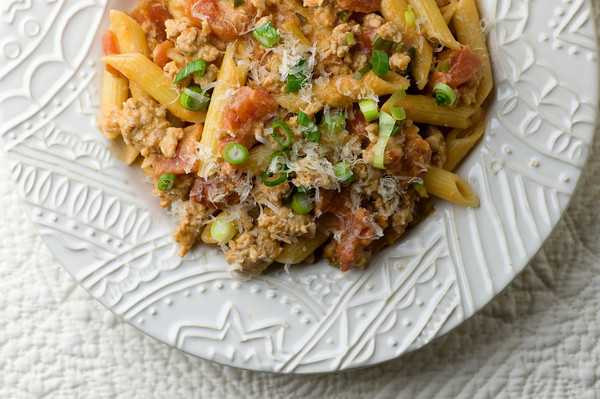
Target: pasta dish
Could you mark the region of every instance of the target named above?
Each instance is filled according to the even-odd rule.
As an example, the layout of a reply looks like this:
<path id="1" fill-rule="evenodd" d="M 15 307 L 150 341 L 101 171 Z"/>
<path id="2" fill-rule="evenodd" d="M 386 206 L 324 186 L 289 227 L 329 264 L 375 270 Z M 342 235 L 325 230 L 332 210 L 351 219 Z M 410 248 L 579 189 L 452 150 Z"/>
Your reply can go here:
<path id="1" fill-rule="evenodd" d="M 475 0 L 190 0 L 141 0 L 130 14 L 115 10 L 110 12 L 111 26 L 103 37 L 105 72 L 102 92 L 101 129 L 107 137 L 125 142 L 127 164 L 137 162 L 154 184 L 154 196 L 179 219 L 173 234 L 183 256 L 198 242 L 220 245 L 231 268 L 247 274 L 260 274 L 273 262 L 289 265 L 312 261 L 319 254 L 343 271 L 365 267 L 374 253 L 398 239 L 408 227 L 431 214 L 430 195 L 466 206 L 477 206 L 479 201 L 469 184 L 452 171 L 485 132 L 483 104 L 493 85 L 491 65 Z"/>

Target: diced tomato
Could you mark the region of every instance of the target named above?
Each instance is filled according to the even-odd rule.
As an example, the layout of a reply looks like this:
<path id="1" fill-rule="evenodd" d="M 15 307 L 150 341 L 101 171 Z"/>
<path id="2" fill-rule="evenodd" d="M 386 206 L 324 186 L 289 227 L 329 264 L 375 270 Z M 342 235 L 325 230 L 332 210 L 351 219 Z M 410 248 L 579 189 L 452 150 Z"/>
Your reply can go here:
<path id="1" fill-rule="evenodd" d="M 266 90 L 262 88 L 254 89 L 247 86 L 242 86 L 233 94 L 224 109 L 223 123 L 225 128 L 232 132 L 236 138 L 248 132 L 252 133 L 252 128 L 254 124 L 265 120 L 272 116 L 277 110 L 278 104 L 272 95 Z"/>
<path id="2" fill-rule="evenodd" d="M 113 31 L 109 30 L 105 32 L 102 38 L 102 43 L 104 55 L 120 54 L 119 53 L 118 41 L 116 37 Z M 106 65 L 105 67 L 107 71 L 118 77 L 124 77 L 120 72 L 110 65 Z"/>
<path id="3" fill-rule="evenodd" d="M 478 72 L 481 66 L 481 61 L 477 55 L 471 50 L 469 46 L 465 46 L 459 51 L 452 51 L 448 59 L 450 66 L 448 73 L 436 72 L 434 75 L 434 82 L 443 82 L 455 89 L 459 86 L 471 80 Z"/>
<path id="4" fill-rule="evenodd" d="M 376 237 L 374 229 L 368 222 L 373 219 L 369 211 L 363 208 L 359 208 L 356 210 L 347 212 L 343 217 L 338 218 L 336 228 L 342 231 L 336 249 L 336 254 L 342 271 L 347 271 L 359 266 L 364 266 L 364 262 L 360 262 L 365 256 L 365 247 L 372 243 Z"/>
<path id="5" fill-rule="evenodd" d="M 232 0 L 188 0 L 186 11 L 188 16 L 199 26 L 204 19 L 208 18 L 209 25 L 216 36 L 221 39 L 227 42 L 233 41 L 239 38 L 247 32 L 257 15 L 257 10 L 250 1 L 246 1 L 240 6 L 234 8 Z"/>
<path id="6" fill-rule="evenodd" d="M 344 9 L 362 13 L 369 13 L 381 10 L 381 0 L 336 0 L 340 7 L 344 8 Z"/>
<path id="7" fill-rule="evenodd" d="M 385 154 L 386 158 L 386 163 L 388 172 L 407 178 L 415 177 L 419 176 L 430 162 L 432 154 L 431 149 L 427 141 L 422 138 L 418 133 L 416 129 L 405 129 L 405 138 L 402 151 L 403 155 L 400 159 L 400 151 L 396 152 L 393 148 L 387 149 Z"/>
<path id="8" fill-rule="evenodd" d="M 168 55 L 169 50 L 174 48 L 173 42 L 166 40 L 161 43 L 155 47 L 152 55 L 154 63 L 158 65 L 159 67 L 163 68 L 167 63 L 171 61 L 170 57 Z"/>
<path id="9" fill-rule="evenodd" d="M 156 155 L 153 161 L 154 173 L 155 179 L 165 173 L 177 175 L 182 174 L 197 172 L 199 167 L 199 161 L 196 154 L 196 143 L 200 140 L 202 132 L 202 125 L 195 124 L 184 128 L 184 138 L 178 144 L 174 158 L 165 158 L 162 154 Z"/>
<path id="10" fill-rule="evenodd" d="M 239 197 L 235 190 L 236 185 L 239 183 L 240 177 L 224 180 L 209 180 L 201 178 L 196 179 L 190 193 L 190 198 L 199 203 L 207 207 L 216 207 L 220 208 L 225 207 L 239 201 Z"/>
<path id="11" fill-rule="evenodd" d="M 150 23 L 156 33 L 156 38 L 158 42 L 162 42 L 166 40 L 165 20 L 172 18 L 164 2 L 159 0 L 146 0 L 138 3 L 135 9 L 130 14 L 138 23 L 142 24 L 146 21 Z"/>

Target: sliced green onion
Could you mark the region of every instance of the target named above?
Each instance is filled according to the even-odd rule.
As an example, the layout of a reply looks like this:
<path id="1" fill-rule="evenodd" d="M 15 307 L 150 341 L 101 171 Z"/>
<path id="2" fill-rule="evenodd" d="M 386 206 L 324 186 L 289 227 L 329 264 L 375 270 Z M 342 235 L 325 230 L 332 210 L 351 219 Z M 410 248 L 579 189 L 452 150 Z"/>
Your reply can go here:
<path id="1" fill-rule="evenodd" d="M 413 10 L 411 9 L 410 9 L 405 12 L 405 18 L 407 26 L 411 27 L 415 27 L 416 25 L 416 16 Z"/>
<path id="2" fill-rule="evenodd" d="M 371 43 L 373 48 L 379 50 L 389 51 L 394 43 L 395 42 L 385 39 L 384 39 L 378 34 L 376 34 L 373 38 Z"/>
<path id="3" fill-rule="evenodd" d="M 403 107 L 397 104 L 406 98 L 406 94 L 405 90 L 400 89 L 393 94 L 392 95 L 389 100 L 389 103 L 392 117 L 396 120 L 399 121 L 406 119 L 406 113 Z"/>
<path id="4" fill-rule="evenodd" d="M 169 191 L 174 188 L 175 182 L 175 175 L 171 174 L 162 174 L 159 179 L 157 184 L 157 188 L 161 191 Z"/>
<path id="5" fill-rule="evenodd" d="M 373 159 L 372 163 L 374 168 L 381 169 L 385 169 L 385 165 L 384 161 L 385 155 L 385 149 L 394 129 L 395 123 L 394 118 L 390 115 L 385 112 L 381 112 L 379 120 L 379 129 L 378 140 L 375 147 L 374 152 Z"/>
<path id="6" fill-rule="evenodd" d="M 450 64 L 448 60 L 446 60 L 438 64 L 438 71 L 443 73 L 447 73 L 448 72 L 450 68 Z"/>
<path id="7" fill-rule="evenodd" d="M 390 50 L 394 53 L 403 53 L 405 48 L 405 44 L 403 43 L 393 43 Z"/>
<path id="8" fill-rule="evenodd" d="M 277 176 L 268 172 L 265 172 L 262 176 L 262 180 L 265 185 L 269 187 L 277 186 L 278 185 L 283 183 L 287 180 L 288 176 L 288 174 L 287 173 L 281 174 Z"/>
<path id="9" fill-rule="evenodd" d="M 342 22 L 347 22 L 352 14 L 352 11 L 346 10 L 339 14 L 339 20 Z"/>
<path id="10" fill-rule="evenodd" d="M 435 97 L 436 103 L 437 105 L 441 105 L 452 106 L 457 98 L 456 94 L 451 87 L 444 83 L 437 83 L 434 87 L 433 93 Z"/>
<path id="11" fill-rule="evenodd" d="M 423 184 L 417 183 L 413 183 L 411 186 L 417 193 L 421 198 L 429 198 L 428 193 L 425 186 Z"/>
<path id="12" fill-rule="evenodd" d="M 411 61 L 415 59 L 416 55 L 416 49 L 415 47 L 411 47 L 406 53 L 411 59 Z"/>
<path id="13" fill-rule="evenodd" d="M 395 106 L 390 106 L 391 114 L 393 118 L 397 121 L 401 121 L 406 119 L 406 114 L 405 109 L 401 106 L 393 107 Z"/>
<path id="14" fill-rule="evenodd" d="M 350 46 L 354 45 L 356 42 L 356 40 L 353 32 L 348 32 L 345 34 L 347 45 Z"/>
<path id="15" fill-rule="evenodd" d="M 364 116 L 367 122 L 370 122 L 378 118 L 379 118 L 379 113 L 378 108 L 376 104 L 373 100 L 362 100 L 358 103 L 360 109 Z"/>
<path id="16" fill-rule="evenodd" d="M 291 129 L 284 121 L 280 120 L 276 120 L 271 126 L 272 131 L 271 135 L 274 140 L 282 147 L 286 147 L 290 145 L 292 140 L 292 133 Z M 284 135 L 278 135 L 276 132 L 277 128 L 280 128 L 280 130 L 283 130 Z"/>
<path id="17" fill-rule="evenodd" d="M 307 79 L 307 77 L 305 73 L 304 66 L 306 64 L 306 60 L 302 58 L 295 66 L 291 68 L 292 73 L 288 75 L 285 91 L 287 93 L 294 92 L 298 92 L 302 87 L 302 86 Z"/>
<path id="18" fill-rule="evenodd" d="M 230 222 L 226 221 L 225 218 L 221 218 L 217 217 L 212 223 L 210 232 L 213 239 L 219 244 L 224 244 L 230 241 L 234 237 L 236 233 L 236 229 L 234 225 Z"/>
<path id="19" fill-rule="evenodd" d="M 345 129 L 346 123 L 346 116 L 343 110 L 336 110 L 332 111 L 324 112 L 320 125 L 328 132 L 333 133 L 337 133 Z"/>
<path id="20" fill-rule="evenodd" d="M 297 118 L 297 124 L 301 127 L 301 131 L 303 135 L 307 140 L 316 142 L 318 143 L 320 141 L 321 133 L 318 127 L 303 111 L 299 111 Z"/>
<path id="21" fill-rule="evenodd" d="M 177 83 L 183 79 L 191 74 L 196 73 L 197 76 L 203 76 L 206 72 L 206 63 L 204 59 L 200 59 L 189 63 L 185 65 L 175 77 L 174 83 Z"/>
<path id="22" fill-rule="evenodd" d="M 299 18 L 302 23 L 303 23 L 307 22 L 307 18 L 305 17 L 301 14 L 297 12 L 295 12 L 295 15 Z"/>
<path id="23" fill-rule="evenodd" d="M 400 129 L 400 126 L 396 125 L 395 124 L 392 130 L 392 133 L 389 135 L 392 137 L 396 135 Z"/>
<path id="24" fill-rule="evenodd" d="M 237 143 L 229 143 L 222 148 L 221 155 L 225 161 L 231 164 L 241 164 L 247 161 L 249 157 L 249 152 L 247 148 L 241 144 Z"/>
<path id="25" fill-rule="evenodd" d="M 301 187 L 296 187 L 296 192 L 303 193 L 310 193 L 311 191 L 312 190 L 308 187 L 300 186 Z"/>
<path id="26" fill-rule="evenodd" d="M 191 111 L 200 111 L 204 109 L 209 106 L 210 100 L 210 96 L 203 90 L 199 87 L 195 86 L 190 86 L 192 87 L 185 88 L 183 92 L 180 97 L 180 103 L 187 109 Z"/>
<path id="27" fill-rule="evenodd" d="M 348 161 L 341 161 L 343 162 L 336 163 L 333 167 L 334 172 L 337 179 L 341 184 L 345 184 L 353 182 L 355 180 L 355 176 L 351 167 Z"/>
<path id="28" fill-rule="evenodd" d="M 270 155 L 269 159 L 269 163 L 270 171 L 274 173 L 278 172 L 287 171 L 287 163 L 288 159 L 287 157 L 287 153 L 291 152 L 291 149 L 287 148 L 277 151 Z M 271 165 L 274 159 L 281 156 L 283 158 L 278 159 L 278 163 Z"/>
<path id="29" fill-rule="evenodd" d="M 237 7 L 242 6 L 240 5 L 244 4 L 244 0 L 233 0 L 233 4 L 234 8 Z"/>
<path id="30" fill-rule="evenodd" d="M 369 63 L 367 63 L 361 67 L 353 76 L 354 79 L 359 80 L 365 75 L 372 69 L 372 65 Z"/>
<path id="31" fill-rule="evenodd" d="M 373 71 L 374 72 L 380 75 L 386 75 L 389 70 L 389 58 L 386 52 L 379 50 L 374 50 L 371 56 L 371 60 Z"/>
<path id="32" fill-rule="evenodd" d="M 295 212 L 301 215 L 307 214 L 311 212 L 313 208 L 313 203 L 308 193 L 297 192 L 292 199 L 291 206 L 294 211 Z"/>
<path id="33" fill-rule="evenodd" d="M 252 33 L 256 40 L 264 47 L 269 48 L 276 44 L 280 38 L 279 34 L 273 25 L 269 21 L 258 28 L 254 29 Z"/>

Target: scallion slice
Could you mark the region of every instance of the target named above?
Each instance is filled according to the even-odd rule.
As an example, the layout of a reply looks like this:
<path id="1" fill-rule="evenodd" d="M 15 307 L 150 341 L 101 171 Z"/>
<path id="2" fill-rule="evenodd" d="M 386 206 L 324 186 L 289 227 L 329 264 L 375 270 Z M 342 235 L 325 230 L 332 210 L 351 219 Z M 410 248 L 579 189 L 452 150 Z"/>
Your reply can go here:
<path id="1" fill-rule="evenodd" d="M 256 40 L 262 45 L 267 48 L 270 48 L 278 42 L 280 38 L 279 34 L 273 25 L 269 21 L 258 28 L 254 29 L 252 33 Z"/>
<path id="2" fill-rule="evenodd" d="M 233 0 L 233 4 L 234 8 L 238 7 L 244 4 L 244 0 Z"/>
<path id="3" fill-rule="evenodd" d="M 374 72 L 380 75 L 386 75 L 389 70 L 389 58 L 386 52 L 379 50 L 373 50 L 371 57 L 371 61 L 372 67 Z"/>
<path id="4" fill-rule="evenodd" d="M 364 116 L 366 121 L 370 122 L 377 119 L 380 115 L 376 103 L 372 100 L 362 100 L 358 103 L 360 109 Z"/>
<path id="5" fill-rule="evenodd" d="M 339 14 L 339 20 L 342 22 L 347 22 L 352 14 L 352 11 L 346 10 Z"/>
<path id="6" fill-rule="evenodd" d="M 405 109 L 401 106 L 390 106 L 391 114 L 393 118 L 397 121 L 401 121 L 405 119 L 406 119 L 406 114 Z"/>
<path id="7" fill-rule="evenodd" d="M 292 140 L 292 133 L 291 129 L 284 121 L 280 120 L 276 120 L 271 126 L 271 131 L 272 129 L 271 135 L 274 140 L 282 147 L 286 147 L 290 145 Z M 281 136 L 277 132 L 278 128 L 284 132 Z"/>
<path id="8" fill-rule="evenodd" d="M 348 32 L 345 34 L 347 45 L 350 46 L 354 45 L 356 42 L 356 40 L 353 32 Z"/>
<path id="9" fill-rule="evenodd" d="M 389 102 L 392 117 L 396 120 L 399 121 L 406 119 L 406 113 L 403 107 L 398 104 L 405 99 L 406 95 L 405 90 L 398 90 L 390 97 Z"/>
<path id="10" fill-rule="evenodd" d="M 234 225 L 230 222 L 226 221 L 224 217 L 217 217 L 212 223 L 210 232 L 212 237 L 217 243 L 221 245 L 226 243 L 230 241 L 234 237 L 236 233 L 236 229 Z"/>
<path id="11" fill-rule="evenodd" d="M 381 169 L 385 169 L 385 149 L 394 129 L 395 123 L 394 118 L 390 115 L 385 112 L 381 112 L 379 119 L 379 129 L 378 140 L 375 147 L 374 152 L 373 159 L 372 163 L 374 168 Z"/>
<path id="12" fill-rule="evenodd" d="M 278 151 L 272 154 L 269 159 L 269 166 L 262 176 L 262 180 L 265 185 L 271 187 L 276 186 L 285 182 L 289 176 L 288 172 L 288 168 L 287 164 L 288 160 L 286 153 L 290 151 L 289 149 L 283 149 L 285 150 Z"/>
<path id="13" fill-rule="evenodd" d="M 434 87 L 433 93 L 435 97 L 436 103 L 437 105 L 441 105 L 452 106 L 457 98 L 456 94 L 451 87 L 444 83 L 437 83 Z"/>
<path id="14" fill-rule="evenodd" d="M 159 179 L 157 184 L 157 188 L 161 191 L 169 191 L 173 189 L 175 184 L 175 175 L 171 174 L 162 174 Z"/>
<path id="15" fill-rule="evenodd" d="M 405 48 L 405 44 L 403 43 L 393 43 L 390 50 L 394 53 L 403 53 Z"/>
<path id="16" fill-rule="evenodd" d="M 247 161 L 249 157 L 249 152 L 247 148 L 241 144 L 237 143 L 229 143 L 222 148 L 221 155 L 225 161 L 229 163 L 234 165 L 241 164 Z"/>
<path id="17" fill-rule="evenodd" d="M 377 50 L 389 51 L 394 43 L 395 42 L 385 39 L 384 39 L 378 34 L 376 34 L 373 38 L 371 43 L 373 48 Z"/>
<path id="18" fill-rule="evenodd" d="M 416 16 L 413 10 L 411 9 L 410 9 L 405 12 L 405 19 L 407 26 L 411 27 L 415 27 L 416 25 Z"/>
<path id="19" fill-rule="evenodd" d="M 286 93 L 295 92 L 299 92 L 302 86 L 307 79 L 305 72 L 305 68 L 306 60 L 302 58 L 295 66 L 291 68 L 292 73 L 288 76 L 285 91 Z"/>
<path id="20" fill-rule="evenodd" d="M 310 194 L 301 192 L 297 192 L 292 199 L 291 206 L 294 211 L 295 212 L 301 215 L 305 215 L 311 212 L 313 208 L 313 202 L 311 198 L 310 199 Z"/>
<path id="21" fill-rule="evenodd" d="M 417 193 L 421 198 L 427 198 L 429 197 L 428 194 L 426 187 L 422 184 L 418 183 L 413 183 L 411 186 Z"/>
<path id="22" fill-rule="evenodd" d="M 187 109 L 191 111 L 200 111 L 204 109 L 209 106 L 210 100 L 210 96 L 203 90 L 199 87 L 195 86 L 190 86 L 192 87 L 185 88 L 183 92 L 180 97 L 180 103 Z"/>
<path id="23" fill-rule="evenodd" d="M 295 12 L 295 15 L 299 18 L 302 23 L 303 23 L 307 22 L 307 18 L 305 17 L 301 14 L 297 12 Z"/>
<path id="24" fill-rule="evenodd" d="M 372 69 L 372 65 L 369 63 L 367 63 L 361 67 L 353 76 L 353 78 L 357 80 L 361 80 L 364 75 L 365 75 Z"/>
<path id="25" fill-rule="evenodd" d="M 297 123 L 300 127 L 300 130 L 305 138 L 310 141 L 318 142 L 320 141 L 321 133 L 317 125 L 309 118 L 307 114 L 300 110 L 297 117 Z"/>
<path id="26" fill-rule="evenodd" d="M 186 77 L 194 73 L 198 76 L 203 76 L 206 72 L 206 64 L 205 60 L 201 59 L 194 61 L 187 64 L 181 69 L 179 73 L 175 76 L 174 83 L 177 83 L 182 80 Z"/>
<path id="27" fill-rule="evenodd" d="M 353 182 L 355 180 L 355 176 L 351 167 L 348 161 L 341 161 L 343 162 L 336 163 L 333 167 L 334 173 L 337 179 L 341 184 L 345 184 Z"/>
<path id="28" fill-rule="evenodd" d="M 333 133 L 337 133 L 345 129 L 346 123 L 346 116 L 343 110 L 332 110 L 334 111 L 328 110 L 323 113 L 320 125 L 328 132 Z"/>

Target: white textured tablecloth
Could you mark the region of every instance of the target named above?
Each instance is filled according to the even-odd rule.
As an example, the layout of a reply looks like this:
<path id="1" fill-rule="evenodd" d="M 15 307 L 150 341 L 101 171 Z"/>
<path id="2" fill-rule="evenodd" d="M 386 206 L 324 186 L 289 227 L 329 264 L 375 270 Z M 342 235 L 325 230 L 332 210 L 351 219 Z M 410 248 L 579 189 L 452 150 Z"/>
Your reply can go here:
<path id="1" fill-rule="evenodd" d="M 592 154 L 577 192 L 567 213 L 534 261 L 506 290 L 482 311 L 449 335 L 407 357 L 361 371 L 319 376 L 284 376 L 241 371 L 191 357 L 149 338 L 118 319 L 81 289 L 52 257 L 24 213 L 9 177 L 6 162 L 0 158 L 0 210 L 0 398 L 68 397 L 113 398 L 240 397 L 257 398 L 277 397 L 378 398 L 396 397 L 419 398 L 448 397 L 482 398 L 497 397 L 524 398 L 600 398 L 600 136 L 598 132 Z M 593 0 L 597 14 L 600 7 L 600 0 Z"/>

